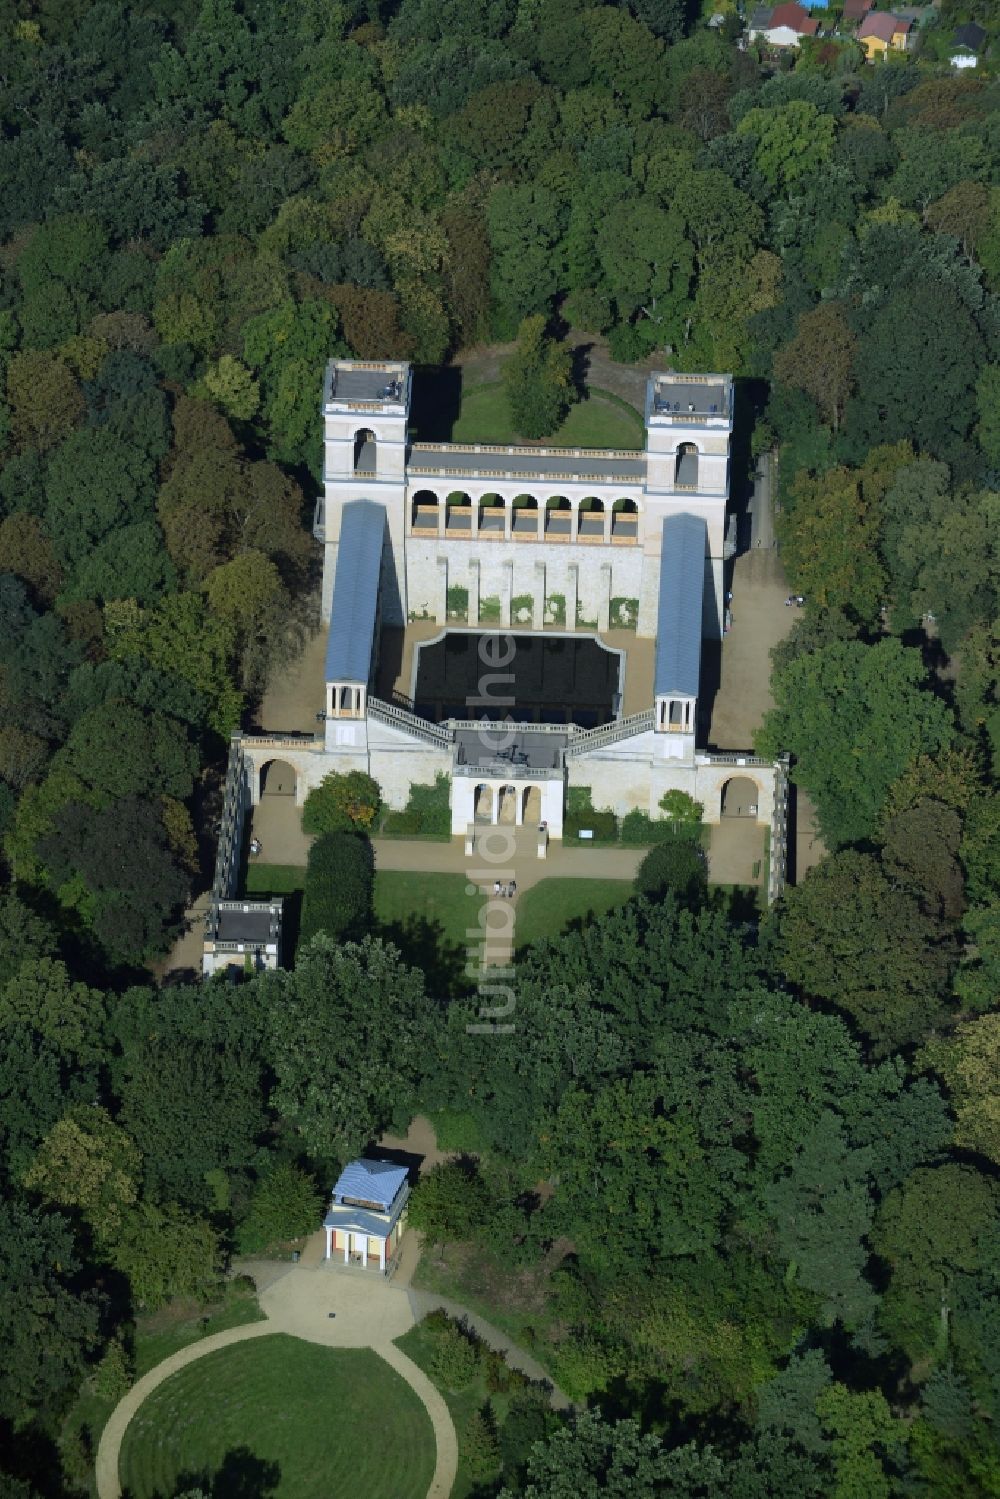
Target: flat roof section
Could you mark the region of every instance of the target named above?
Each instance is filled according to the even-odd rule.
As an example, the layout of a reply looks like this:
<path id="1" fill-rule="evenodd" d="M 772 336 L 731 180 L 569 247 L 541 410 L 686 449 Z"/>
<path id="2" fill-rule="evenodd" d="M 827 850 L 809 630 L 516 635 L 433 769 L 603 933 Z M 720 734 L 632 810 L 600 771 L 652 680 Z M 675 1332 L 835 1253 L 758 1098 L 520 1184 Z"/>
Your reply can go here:
<path id="1" fill-rule="evenodd" d="M 274 917 L 269 909 L 246 909 L 223 906 L 219 910 L 215 939 L 222 942 L 240 942 L 262 944 L 273 938 L 273 929 Z"/>
<path id="2" fill-rule="evenodd" d="M 702 609 L 705 579 L 706 523 L 702 518 L 682 512 L 663 519 L 654 682 L 655 696 L 698 697 L 702 639 Z"/>
<path id="3" fill-rule="evenodd" d="M 378 608 L 382 553 L 386 525 L 385 506 L 369 500 L 350 501 L 343 507 L 326 654 L 326 682 L 368 684 L 372 665 Z"/>
<path id="4" fill-rule="evenodd" d="M 569 733 L 542 732 L 525 725 L 513 725 L 499 729 L 488 728 L 484 725 L 483 729 L 461 729 L 456 732 L 456 755 L 458 764 L 472 767 L 500 762 L 510 766 L 512 775 L 516 776 L 518 768 L 541 770 L 559 769 L 562 763 L 561 754 L 569 739 Z"/>

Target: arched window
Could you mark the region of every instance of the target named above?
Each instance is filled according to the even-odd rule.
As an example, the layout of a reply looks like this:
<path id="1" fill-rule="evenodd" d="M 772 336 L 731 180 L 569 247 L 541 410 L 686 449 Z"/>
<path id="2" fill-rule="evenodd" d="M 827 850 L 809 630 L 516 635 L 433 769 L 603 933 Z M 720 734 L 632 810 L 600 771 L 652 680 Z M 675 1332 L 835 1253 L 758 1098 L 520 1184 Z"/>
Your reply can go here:
<path id="1" fill-rule="evenodd" d="M 503 536 L 505 531 L 505 503 L 501 495 L 497 493 L 483 494 L 479 502 L 479 530 L 480 534 Z"/>
<path id="2" fill-rule="evenodd" d="M 428 490 L 420 490 L 414 494 L 411 504 L 411 530 L 437 532 L 439 509 L 439 502 L 437 494 Z"/>
<path id="3" fill-rule="evenodd" d="M 361 429 L 355 434 L 354 445 L 354 471 L 356 475 L 375 475 L 377 463 L 376 440 L 375 433 L 369 429 Z"/>
<path id="4" fill-rule="evenodd" d="M 674 482 L 676 488 L 697 489 L 698 483 L 699 456 L 697 446 L 692 443 L 681 443 L 677 450 Z"/>
<path id="5" fill-rule="evenodd" d="M 539 512 L 538 501 L 533 495 L 522 494 L 515 497 L 513 501 L 512 534 L 534 538 L 538 536 Z"/>
<path id="6" fill-rule="evenodd" d="M 547 540 L 569 540 L 572 526 L 572 511 L 569 499 L 563 495 L 550 496 L 546 501 L 544 531 Z"/>
<path id="7" fill-rule="evenodd" d="M 598 496 L 587 496 L 581 500 L 579 510 L 578 537 L 585 541 L 603 540 L 605 532 L 605 507 L 603 502 Z"/>
<path id="8" fill-rule="evenodd" d="M 628 498 L 621 498 L 614 502 L 612 520 L 612 539 L 621 542 L 638 540 L 638 509 L 635 501 Z"/>
<path id="9" fill-rule="evenodd" d="M 446 531 L 458 533 L 463 532 L 467 534 L 471 531 L 471 501 L 468 493 L 461 491 L 453 491 L 446 498 Z"/>

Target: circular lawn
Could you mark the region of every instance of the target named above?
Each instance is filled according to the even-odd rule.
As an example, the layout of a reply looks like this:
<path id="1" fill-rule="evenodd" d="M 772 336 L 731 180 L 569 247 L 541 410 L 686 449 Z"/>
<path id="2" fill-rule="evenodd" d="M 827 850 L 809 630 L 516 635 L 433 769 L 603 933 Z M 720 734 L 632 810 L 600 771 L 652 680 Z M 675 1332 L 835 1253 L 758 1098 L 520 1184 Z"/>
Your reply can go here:
<path id="1" fill-rule="evenodd" d="M 260 1499 L 329 1499 L 332 1494 L 358 1494 L 367 1499 L 424 1499 L 434 1470 L 435 1444 L 432 1425 L 422 1402 L 406 1382 L 373 1351 L 329 1349 L 277 1333 L 223 1349 L 193 1362 L 164 1381 L 141 1405 L 126 1430 L 119 1464 L 122 1489 L 134 1499 L 159 1499 L 196 1486 L 219 1499 L 231 1494 L 252 1494 Z"/>

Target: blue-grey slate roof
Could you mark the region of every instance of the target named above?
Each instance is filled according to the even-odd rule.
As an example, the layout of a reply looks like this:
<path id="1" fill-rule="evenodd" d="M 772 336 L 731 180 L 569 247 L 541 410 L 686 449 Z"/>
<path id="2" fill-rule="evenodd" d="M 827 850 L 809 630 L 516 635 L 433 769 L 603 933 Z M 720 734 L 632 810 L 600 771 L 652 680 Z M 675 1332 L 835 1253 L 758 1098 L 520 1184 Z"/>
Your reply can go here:
<path id="1" fill-rule="evenodd" d="M 354 500 L 343 506 L 326 655 L 326 681 L 367 683 L 370 675 L 377 613 L 382 552 L 386 521 L 384 505 L 368 500 Z"/>
<path id="2" fill-rule="evenodd" d="M 702 611 L 705 575 L 706 523 L 702 518 L 686 513 L 666 517 L 663 522 L 655 661 L 655 695 L 698 696 L 702 635 Z"/>
<path id="3" fill-rule="evenodd" d="M 370 1159 L 362 1159 L 347 1163 L 333 1189 L 334 1204 L 338 1204 L 344 1197 L 379 1205 L 387 1211 L 408 1176 L 407 1169 L 392 1162 Z"/>

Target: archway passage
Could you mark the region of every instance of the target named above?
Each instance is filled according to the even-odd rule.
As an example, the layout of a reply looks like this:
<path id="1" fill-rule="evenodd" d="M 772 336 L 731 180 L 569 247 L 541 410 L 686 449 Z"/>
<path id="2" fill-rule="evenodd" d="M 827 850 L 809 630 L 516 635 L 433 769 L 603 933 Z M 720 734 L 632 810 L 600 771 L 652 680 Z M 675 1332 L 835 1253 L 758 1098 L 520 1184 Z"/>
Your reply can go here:
<path id="1" fill-rule="evenodd" d="M 537 785 L 523 789 L 523 800 L 522 820 L 525 826 L 541 824 L 541 790 Z"/>
<path id="2" fill-rule="evenodd" d="M 377 446 L 375 433 L 369 429 L 361 429 L 355 434 L 354 445 L 354 468 L 355 474 L 375 474 L 377 465 Z"/>
<path id="3" fill-rule="evenodd" d="M 516 822 L 517 802 L 517 789 L 511 786 L 501 786 L 499 790 L 499 800 L 498 823 L 512 824 Z"/>
<path id="4" fill-rule="evenodd" d="M 474 804 L 474 817 L 477 822 L 493 823 L 493 805 L 494 795 L 493 788 L 486 784 L 476 786 Z"/>
<path id="5" fill-rule="evenodd" d="M 737 776 L 730 779 L 723 785 L 721 797 L 721 817 L 726 818 L 758 818 L 759 789 L 756 783 L 748 777 Z"/>
<path id="6" fill-rule="evenodd" d="M 296 773 L 292 766 L 282 760 L 272 760 L 265 763 L 260 769 L 260 795 L 296 797 Z"/>

